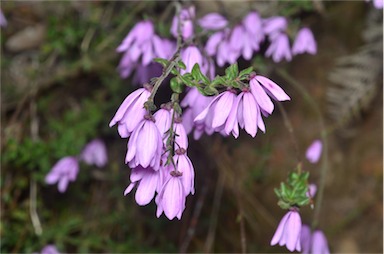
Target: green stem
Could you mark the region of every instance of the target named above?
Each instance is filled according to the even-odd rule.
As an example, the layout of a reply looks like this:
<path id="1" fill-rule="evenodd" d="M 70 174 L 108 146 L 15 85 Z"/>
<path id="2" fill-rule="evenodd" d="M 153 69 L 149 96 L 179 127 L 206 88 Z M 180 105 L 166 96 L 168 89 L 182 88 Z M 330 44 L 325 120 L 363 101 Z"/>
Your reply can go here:
<path id="1" fill-rule="evenodd" d="M 320 176 L 319 187 L 317 192 L 317 196 L 315 206 L 314 217 L 311 227 L 314 228 L 318 226 L 322 202 L 324 193 L 325 183 L 328 167 L 328 151 L 327 132 L 320 108 L 319 107 L 312 96 L 308 93 L 306 89 L 290 75 L 284 70 L 277 70 L 278 74 L 286 80 L 297 90 L 301 93 L 304 98 L 313 109 L 316 113 L 318 115 L 318 119 L 321 131 L 320 133 L 323 145 L 323 153 L 321 171 Z"/>

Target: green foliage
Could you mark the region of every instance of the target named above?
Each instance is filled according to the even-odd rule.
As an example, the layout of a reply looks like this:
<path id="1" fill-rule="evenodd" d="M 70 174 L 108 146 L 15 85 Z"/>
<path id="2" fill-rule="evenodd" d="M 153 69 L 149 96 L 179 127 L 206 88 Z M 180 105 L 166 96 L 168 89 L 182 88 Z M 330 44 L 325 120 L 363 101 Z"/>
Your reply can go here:
<path id="1" fill-rule="evenodd" d="M 3 155 L 3 163 L 13 167 L 22 168 L 36 174 L 37 179 L 41 181 L 45 175 L 57 160 L 65 156 L 72 155 L 76 155 L 80 153 L 82 148 L 90 139 L 94 138 L 98 135 L 97 128 L 104 119 L 104 104 L 99 103 L 95 100 L 85 99 L 82 104 L 80 110 L 76 110 L 70 109 L 64 112 L 61 117 L 51 117 L 42 129 L 49 133 L 49 138 L 45 139 L 34 140 L 28 136 L 19 141 L 14 138 L 8 138 Z M 41 104 L 45 105 L 46 101 Z"/>
<path id="2" fill-rule="evenodd" d="M 309 204 L 309 197 L 307 196 L 308 188 L 308 184 L 309 172 L 291 172 L 288 177 L 286 183 L 282 182 L 280 185 L 280 189 L 274 189 L 275 193 L 279 199 L 278 204 L 282 209 L 288 209 L 293 206 L 297 206 L 299 207 L 304 206 Z"/>
<path id="3" fill-rule="evenodd" d="M 301 12 L 304 11 L 313 11 L 314 7 L 313 6 L 313 1 L 309 0 L 293 0 L 285 2 L 284 2 L 279 6 L 281 6 L 280 11 L 280 15 L 288 17 L 291 16 L 296 15 Z"/>

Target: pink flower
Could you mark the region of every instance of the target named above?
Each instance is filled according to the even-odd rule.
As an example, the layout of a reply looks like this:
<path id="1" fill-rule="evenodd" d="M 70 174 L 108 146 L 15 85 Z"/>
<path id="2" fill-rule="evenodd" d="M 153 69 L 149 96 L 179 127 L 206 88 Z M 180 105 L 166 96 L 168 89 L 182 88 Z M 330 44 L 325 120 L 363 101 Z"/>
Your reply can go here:
<path id="1" fill-rule="evenodd" d="M 264 29 L 263 29 L 265 33 L 271 37 L 275 36 L 275 35 L 285 31 L 288 23 L 285 17 L 279 16 L 275 16 L 277 17 L 271 17 L 267 19 L 266 18 L 263 22 Z"/>
<path id="2" fill-rule="evenodd" d="M 155 122 L 156 125 L 165 143 L 166 141 L 166 137 L 169 136 L 165 133 L 170 129 L 171 125 L 172 117 L 172 113 L 170 109 L 167 105 L 165 105 L 154 114 Z"/>
<path id="3" fill-rule="evenodd" d="M 294 55 L 301 54 L 306 52 L 313 55 L 317 53 L 317 45 L 313 35 L 310 29 L 306 28 L 301 28 L 303 29 L 300 29 L 295 39 L 292 50 L 292 54 Z"/>
<path id="4" fill-rule="evenodd" d="M 257 12 L 250 12 L 244 17 L 242 22 L 244 26 L 246 31 L 250 36 L 252 38 L 253 44 L 253 48 L 256 52 L 259 48 L 259 44 L 263 41 L 265 36 L 263 28 L 263 22 L 261 18 Z"/>
<path id="5" fill-rule="evenodd" d="M 7 26 L 7 21 L 1 9 L 0 10 L 0 27 L 4 27 Z"/>
<path id="6" fill-rule="evenodd" d="M 272 41 L 265 54 L 268 58 L 272 56 L 273 61 L 275 62 L 279 62 L 285 58 L 287 61 L 291 61 L 292 57 L 290 49 L 289 40 L 288 36 L 284 33 L 281 33 L 273 37 Z"/>
<path id="7" fill-rule="evenodd" d="M 189 46 L 186 48 L 182 49 L 181 54 L 181 59 L 185 64 L 186 65 L 186 69 L 185 70 L 181 70 L 180 72 L 182 75 L 186 73 L 190 73 L 192 70 L 193 66 L 197 63 L 201 67 L 203 63 L 203 57 L 199 49 L 195 46 Z M 204 73 L 206 71 L 202 70 L 200 70 Z"/>
<path id="8" fill-rule="evenodd" d="M 152 60 L 154 58 L 153 39 L 155 35 L 154 27 L 152 22 L 147 20 L 148 21 L 143 21 L 136 24 L 120 45 L 118 46 L 117 51 L 120 52 L 124 52 L 134 63 L 138 62 L 141 55 L 143 60 L 141 61 L 143 65 L 148 65 Z"/>
<path id="9" fill-rule="evenodd" d="M 75 181 L 79 170 L 79 166 L 77 158 L 72 156 L 68 156 L 59 160 L 53 167 L 50 172 L 46 175 L 45 180 L 46 183 L 51 185 L 52 184 L 56 184 L 58 181 L 58 189 L 61 193 L 65 192 L 70 181 Z"/>
<path id="10" fill-rule="evenodd" d="M 57 249 L 55 245 L 49 244 L 51 245 L 46 245 L 41 251 L 40 253 L 43 254 L 60 254 L 60 253 Z"/>
<path id="11" fill-rule="evenodd" d="M 309 253 L 311 246 L 311 229 L 308 225 L 304 224 L 303 223 L 301 230 L 301 234 L 300 239 L 302 251 L 303 254 L 309 254 Z"/>
<path id="12" fill-rule="evenodd" d="M 143 206 L 149 204 L 155 195 L 155 192 L 159 193 L 163 183 L 163 173 L 159 170 L 156 171 L 150 167 L 146 168 L 139 166 L 132 169 L 130 177 L 131 182 L 129 186 L 124 190 L 124 196 L 131 192 L 133 188 L 137 185 L 138 186 L 135 195 L 135 199 L 138 205 Z"/>
<path id="13" fill-rule="evenodd" d="M 98 167 L 104 167 L 108 161 L 107 155 L 107 151 L 104 142 L 99 139 L 95 139 L 86 145 L 82 152 L 80 156 L 80 160 L 83 160 L 86 164 L 91 165 L 95 165 Z"/>
<path id="14" fill-rule="evenodd" d="M 322 142 L 319 140 L 315 140 L 308 148 L 306 152 L 306 157 L 309 162 L 314 164 L 318 162 L 321 156 L 322 150 Z"/>
<path id="15" fill-rule="evenodd" d="M 194 172 L 194 168 L 191 161 L 187 155 L 185 149 L 181 148 L 180 148 L 176 150 L 176 154 L 174 157 L 175 164 L 178 171 L 182 173 L 181 180 L 182 180 L 182 184 L 184 188 L 184 194 L 187 195 L 190 193 L 193 195 L 195 191 L 194 186 L 194 178 L 195 174 Z"/>
<path id="16" fill-rule="evenodd" d="M 180 148 L 187 149 L 188 147 L 188 140 L 186 131 L 182 123 L 182 119 L 176 119 L 173 128 L 174 126 L 175 140 L 175 150 Z"/>
<path id="17" fill-rule="evenodd" d="M 302 249 L 302 253 L 305 254 L 328 254 L 330 253 L 327 240 L 324 234 L 321 230 L 315 230 L 311 235 L 311 230 L 309 226 L 308 225 L 304 225 L 302 227 L 300 243 L 301 242 Z"/>
<path id="18" fill-rule="evenodd" d="M 228 118 L 231 111 L 234 103 L 236 99 L 236 95 L 234 91 L 230 90 L 227 90 L 214 98 L 210 103 L 194 120 L 197 123 L 203 123 L 206 119 L 209 120 L 208 125 L 213 129 L 222 129 L 227 123 Z"/>
<path id="19" fill-rule="evenodd" d="M 160 166 L 160 161 L 163 148 L 162 136 L 154 122 L 154 118 L 148 115 L 146 115 L 140 123 L 134 130 L 129 140 L 128 145 L 128 150 L 126 155 L 125 162 L 128 163 L 131 168 L 134 168 L 140 166 L 144 168 L 150 167 L 154 169 L 154 170 L 158 170 Z"/>
<path id="20" fill-rule="evenodd" d="M 209 30 L 219 30 L 227 26 L 228 22 L 226 18 L 221 15 L 217 13 L 210 13 L 198 20 L 198 24 L 204 29 Z"/>
<path id="21" fill-rule="evenodd" d="M 163 212 L 170 221 L 176 217 L 180 220 L 183 212 L 185 208 L 185 200 L 186 194 L 185 196 L 184 188 L 182 182 L 181 173 L 179 172 L 172 171 L 171 174 L 165 182 L 159 194 L 156 198 L 157 210 L 156 214 L 158 218 Z"/>
<path id="22" fill-rule="evenodd" d="M 146 113 L 144 106 L 144 104 L 148 99 L 150 95 L 150 91 L 147 90 L 150 88 L 140 88 L 130 94 L 126 98 L 122 103 L 118 109 L 116 113 L 112 119 L 109 125 L 111 127 L 118 123 L 118 132 L 122 138 L 128 138 L 133 131 L 143 119 L 143 118 Z"/>
<path id="23" fill-rule="evenodd" d="M 287 249 L 293 252 L 294 250 L 301 251 L 300 236 L 301 238 L 301 229 L 302 225 L 301 220 L 299 213 L 295 210 L 291 210 L 284 216 L 280 222 L 276 231 L 271 241 L 271 246 L 276 245 L 278 242 L 280 246 L 286 245 Z"/>
<path id="24" fill-rule="evenodd" d="M 309 184 L 308 187 L 308 193 L 307 191 L 306 196 L 311 198 L 315 197 L 317 190 L 317 186 L 314 184 Z"/>
<path id="25" fill-rule="evenodd" d="M 209 56 L 217 55 L 216 54 L 218 50 L 218 47 L 224 39 L 226 35 L 226 33 L 225 31 L 221 31 L 219 32 L 213 33 L 208 39 L 205 46 L 205 50 Z"/>
<path id="26" fill-rule="evenodd" d="M 195 7 L 193 6 L 188 7 L 190 8 L 185 8 L 181 10 L 180 15 L 180 17 L 175 16 L 173 19 L 171 27 L 171 34 L 175 37 L 177 37 L 179 32 L 178 30 L 179 28 L 179 19 L 181 23 L 180 25 L 181 35 L 184 40 L 188 39 L 194 35 L 194 28 L 193 21 L 195 17 Z"/>
<path id="27" fill-rule="evenodd" d="M 153 22 L 147 20 L 137 23 L 125 38 L 122 43 L 118 46 L 117 51 L 118 52 L 124 53 L 118 67 L 121 77 L 125 78 L 129 76 L 138 64 L 144 66 L 146 66 L 150 64 L 154 58 L 158 57 L 163 58 L 168 58 L 175 50 L 175 44 L 169 40 L 160 38 L 159 36 L 155 34 Z"/>
<path id="28" fill-rule="evenodd" d="M 319 230 L 315 230 L 312 235 L 311 252 L 313 254 L 321 253 L 322 254 L 328 254 L 330 253 L 327 240 L 323 232 Z"/>

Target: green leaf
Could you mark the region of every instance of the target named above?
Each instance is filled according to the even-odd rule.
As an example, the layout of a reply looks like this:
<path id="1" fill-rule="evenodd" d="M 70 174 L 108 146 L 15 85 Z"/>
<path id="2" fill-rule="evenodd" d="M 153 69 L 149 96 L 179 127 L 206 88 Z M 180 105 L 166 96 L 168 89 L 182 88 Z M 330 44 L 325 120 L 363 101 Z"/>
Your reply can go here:
<path id="1" fill-rule="evenodd" d="M 248 75 L 253 71 L 253 67 L 251 67 L 253 66 L 249 67 L 243 70 L 239 73 L 239 77 L 240 79 L 244 76 Z"/>
<path id="2" fill-rule="evenodd" d="M 225 78 L 220 76 L 216 76 L 214 80 L 212 81 L 210 85 L 213 86 L 215 86 L 219 85 L 226 86 L 226 84 L 227 82 Z"/>
<path id="3" fill-rule="evenodd" d="M 203 91 L 204 91 L 204 94 L 207 95 L 214 95 L 218 94 L 218 90 L 215 88 L 210 86 L 206 86 Z"/>
<path id="4" fill-rule="evenodd" d="M 186 69 L 186 66 L 181 60 L 177 62 L 177 67 L 178 67 L 184 70 Z"/>
<path id="5" fill-rule="evenodd" d="M 227 68 L 226 68 L 225 72 L 226 76 L 229 80 L 233 80 L 233 79 L 237 78 L 238 74 L 239 74 L 238 71 L 238 67 L 237 63 L 235 63 L 231 65 Z"/>
<path id="6" fill-rule="evenodd" d="M 179 76 L 179 77 L 184 84 L 190 87 L 194 87 L 195 85 L 195 83 L 184 75 L 185 76 Z"/>
<path id="7" fill-rule="evenodd" d="M 170 63 L 169 62 L 167 59 L 159 58 L 154 58 L 153 61 L 154 61 L 161 64 L 164 68 L 166 66 Z"/>
<path id="8" fill-rule="evenodd" d="M 180 74 L 179 71 L 175 68 L 174 67 L 171 71 L 172 74 L 177 76 L 178 75 Z"/>
<path id="9" fill-rule="evenodd" d="M 177 77 L 175 77 L 170 80 L 170 86 L 172 90 L 172 91 L 179 94 L 183 92 L 183 85 L 182 80 L 181 80 Z"/>
<path id="10" fill-rule="evenodd" d="M 196 81 L 199 81 L 200 79 L 200 77 L 202 74 L 198 63 L 196 63 L 193 67 L 191 73 L 193 77 Z"/>

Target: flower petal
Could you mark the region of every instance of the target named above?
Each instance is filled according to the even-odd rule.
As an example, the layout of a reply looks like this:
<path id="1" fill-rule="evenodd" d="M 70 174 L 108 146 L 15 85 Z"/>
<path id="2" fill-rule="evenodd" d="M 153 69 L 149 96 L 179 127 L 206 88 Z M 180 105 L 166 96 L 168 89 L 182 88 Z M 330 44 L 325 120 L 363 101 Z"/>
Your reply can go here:
<path id="1" fill-rule="evenodd" d="M 264 90 L 257 81 L 256 79 L 251 79 L 250 83 L 251 91 L 256 101 L 260 108 L 261 108 L 270 114 L 273 112 L 274 108 L 274 106 L 271 100 Z"/>
<path id="2" fill-rule="evenodd" d="M 257 107 L 256 102 L 252 94 L 248 92 L 246 92 L 245 94 L 244 92 L 243 103 L 243 112 L 245 128 L 246 132 L 252 136 L 253 137 L 255 137 L 257 132 Z"/>
<path id="3" fill-rule="evenodd" d="M 224 92 L 222 97 L 218 100 L 216 105 L 215 105 L 213 118 L 212 127 L 212 128 L 216 128 L 219 127 L 224 124 L 232 108 L 233 103 L 236 97 L 232 92 L 228 91 Z"/>
<path id="4" fill-rule="evenodd" d="M 274 82 L 271 80 L 263 76 L 257 75 L 256 78 L 259 83 L 265 88 L 267 93 L 274 99 L 278 101 L 283 101 L 290 100 L 290 97 L 285 93 L 283 89 Z"/>

